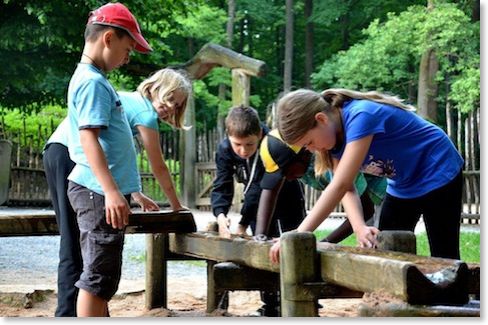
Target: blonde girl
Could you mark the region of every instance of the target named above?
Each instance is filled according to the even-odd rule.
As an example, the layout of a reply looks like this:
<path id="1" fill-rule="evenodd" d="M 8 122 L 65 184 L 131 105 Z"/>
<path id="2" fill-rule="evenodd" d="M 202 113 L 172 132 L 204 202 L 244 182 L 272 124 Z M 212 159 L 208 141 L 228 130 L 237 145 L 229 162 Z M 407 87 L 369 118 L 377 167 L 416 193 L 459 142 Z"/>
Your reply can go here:
<path id="1" fill-rule="evenodd" d="M 170 172 L 165 162 L 160 143 L 158 119 L 178 129 L 189 129 L 183 125 L 184 115 L 188 99 L 192 90 L 191 82 L 183 71 L 166 68 L 156 72 L 140 84 L 135 92 L 118 92 L 123 107 L 128 119 L 133 135 L 138 137 L 141 141 L 146 151 L 152 172 L 166 195 L 173 210 L 178 210 L 185 209 L 180 203 L 175 190 Z M 139 200 L 133 196 L 134 200 Z"/>
<path id="2" fill-rule="evenodd" d="M 414 113 L 413 108 L 396 97 L 374 92 L 363 93 L 344 89 L 330 89 L 320 93 L 302 89 L 286 94 L 278 103 L 278 128 L 285 142 L 300 146 L 317 153 L 315 168 L 317 174 L 329 169 L 334 171 L 334 177 L 308 215 L 296 231 L 314 231 L 339 203 L 343 204 L 360 246 L 373 248 L 377 243 L 375 237 L 379 230 L 413 230 L 422 214 L 425 223 L 432 256 L 459 259 L 459 235 L 461 204 L 463 160 L 443 130 Z M 378 229 L 366 226 L 358 197 L 353 185 L 354 180 L 359 171 L 387 178 L 387 192 L 381 213 Z M 279 240 L 270 250 L 270 257 L 273 262 L 279 261 Z"/>

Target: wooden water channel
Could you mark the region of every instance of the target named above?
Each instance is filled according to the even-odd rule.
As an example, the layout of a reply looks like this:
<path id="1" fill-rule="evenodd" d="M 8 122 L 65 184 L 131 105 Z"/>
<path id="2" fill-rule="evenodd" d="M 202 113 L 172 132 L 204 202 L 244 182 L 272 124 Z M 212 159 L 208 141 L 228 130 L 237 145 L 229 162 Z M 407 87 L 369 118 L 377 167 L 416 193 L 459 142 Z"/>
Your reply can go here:
<path id="1" fill-rule="evenodd" d="M 235 236 L 231 239 L 220 238 L 217 232 L 207 231 L 195 232 L 196 228 L 192 213 L 188 211 L 173 212 L 169 211 L 155 212 L 134 212 L 131 216 L 125 233 L 147 233 L 146 248 L 146 277 L 145 306 L 149 309 L 167 306 L 167 262 L 171 260 L 202 259 L 208 262 L 208 278 L 207 313 L 217 309 L 221 295 L 226 290 L 260 290 L 268 288 L 281 289 L 282 317 L 318 316 L 317 298 L 361 297 L 365 293 L 384 292 L 404 303 L 400 305 L 362 306 L 363 316 L 377 316 L 376 312 L 382 308 L 382 316 L 480 316 L 479 307 L 466 307 L 471 293 L 479 296 L 480 266 L 469 266 L 462 261 L 418 256 L 410 253 L 390 251 L 383 249 L 387 247 L 411 252 L 416 246 L 405 236 L 405 232 L 383 232 L 378 236 L 382 249 L 365 249 L 321 243 L 317 245 L 315 236 L 311 233 L 286 233 L 282 235 L 281 261 L 279 265 L 271 263 L 268 256 L 272 242 L 257 242 L 248 237 Z M 0 236 L 55 235 L 57 231 L 54 213 L 0 215 Z M 222 262 L 229 262 L 226 267 L 221 267 Z M 410 239 L 416 239 L 411 232 Z"/>
<path id="2" fill-rule="evenodd" d="M 424 310 L 433 306 L 449 305 L 450 316 L 464 315 L 479 316 L 479 308 L 465 307 L 469 300 L 469 282 L 473 282 L 467 264 L 462 261 L 418 256 L 414 254 L 377 249 L 367 249 L 329 245 L 317 247 L 315 236 L 311 233 L 284 233 L 282 237 L 280 265 L 271 264 L 268 255 L 272 242 L 262 243 L 239 237 L 228 239 L 220 238 L 216 232 L 199 232 L 188 234 L 169 234 L 168 252 L 214 261 L 227 261 L 256 270 L 279 273 L 281 294 L 282 316 L 287 317 L 318 316 L 317 303 L 318 298 L 349 297 L 361 297 L 364 292 L 384 292 L 403 302 L 405 306 L 415 306 L 416 310 Z M 210 278 L 208 283 L 213 284 L 217 281 Z M 261 288 L 271 286 L 263 282 Z M 409 316 L 417 316 L 413 311 Z M 246 287 L 242 284 L 235 287 Z M 211 311 L 213 306 L 206 310 Z"/>

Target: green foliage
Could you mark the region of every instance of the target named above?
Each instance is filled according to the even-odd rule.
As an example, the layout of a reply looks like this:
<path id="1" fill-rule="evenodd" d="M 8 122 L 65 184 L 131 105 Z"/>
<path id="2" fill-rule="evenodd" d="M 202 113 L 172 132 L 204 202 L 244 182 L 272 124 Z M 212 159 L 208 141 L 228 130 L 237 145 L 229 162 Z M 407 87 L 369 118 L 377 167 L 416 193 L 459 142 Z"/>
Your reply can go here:
<path id="1" fill-rule="evenodd" d="M 24 0 L 12 1 L 2 0 L 0 4 L 0 66 L 0 103 L 6 107 L 17 107 L 26 106 L 34 102 L 41 104 L 54 102 L 64 104 L 67 85 L 79 59 L 84 45 L 83 33 L 89 12 L 107 2 L 98 0 L 54 0 L 44 1 Z M 191 7 L 178 0 L 128 0 L 123 3 L 132 11 L 137 18 L 144 36 L 155 50 L 148 55 L 136 53 L 131 57 L 131 65 L 142 67 L 135 72 L 128 66 L 120 68 L 120 73 L 134 80 L 127 84 L 132 87 L 140 81 L 140 77 L 145 77 L 151 72 L 173 60 L 173 51 L 165 41 L 171 33 L 181 30 L 181 26 L 175 25 L 173 16 L 184 15 L 190 10 L 205 10 L 200 8 L 205 2 L 201 0 L 192 1 Z M 216 23 L 216 15 L 207 17 L 210 23 Z M 200 28 L 200 34 L 205 35 L 206 28 Z M 214 27 L 209 33 L 215 34 L 218 30 Z M 214 39 L 212 36 L 205 39 Z"/>
<path id="2" fill-rule="evenodd" d="M 460 248 L 461 260 L 470 263 L 480 263 L 480 232 L 475 232 L 461 231 L 460 236 Z M 417 255 L 424 256 L 430 256 L 430 249 L 427 236 L 425 232 L 422 232 L 416 235 Z M 340 245 L 347 246 L 357 246 L 356 236 L 353 234 L 340 242 Z M 318 240 L 322 239 L 332 232 L 332 230 L 316 230 L 314 233 Z"/>
<path id="3" fill-rule="evenodd" d="M 461 112 L 466 113 L 471 111 L 475 107 L 479 107 L 480 103 L 480 68 L 470 68 L 468 67 L 462 71 L 459 77 L 452 85 L 451 99 L 457 103 L 457 107 Z"/>
<path id="4" fill-rule="evenodd" d="M 198 3 L 188 2 L 187 6 L 189 10 L 184 13 L 178 13 L 173 15 L 174 21 L 179 25 L 175 32 L 175 33 L 184 37 L 190 37 L 196 39 L 203 40 L 206 42 L 223 43 L 225 39 L 225 24 L 227 19 L 225 11 L 217 7 L 203 3 Z"/>
<path id="5" fill-rule="evenodd" d="M 434 48 L 439 59 L 440 65 L 439 77 L 448 73 L 452 78 L 454 85 L 450 98 L 464 111 L 471 110 L 479 104 L 479 77 L 476 81 L 476 69 L 479 76 L 479 24 L 470 22 L 469 18 L 453 4 L 439 4 L 431 11 L 421 6 L 413 6 L 398 15 L 389 14 L 386 22 L 381 24 L 379 20 L 374 20 L 364 32 L 367 37 L 364 41 L 357 43 L 346 51 L 339 52 L 329 60 L 325 61 L 320 70 L 311 77 L 316 88 L 340 87 L 361 90 L 385 90 L 399 95 L 407 99 L 410 93 L 410 87 L 417 84 L 419 61 L 423 52 L 430 48 Z M 470 93 L 466 94 L 467 87 L 472 87 Z"/>
<path id="6" fill-rule="evenodd" d="M 40 143 L 46 142 L 45 135 L 49 136 L 64 118 L 67 113 L 67 109 L 59 105 L 52 104 L 43 106 L 38 112 L 33 108 L 27 111 L 24 109 L 15 108 L 10 110 L 0 107 L 0 111 L 6 130 L 11 133 L 16 134 L 21 133 Z M 38 134 L 40 130 L 42 134 Z"/>
<path id="7" fill-rule="evenodd" d="M 164 192 L 159 184 L 155 178 L 145 179 L 147 178 L 142 178 L 142 185 L 143 193 L 148 196 L 152 199 L 159 202 L 169 202 Z M 171 159 L 165 159 L 166 164 L 172 176 L 173 183 L 175 187 L 176 194 L 179 196 L 181 195 L 180 178 L 180 166 L 179 162 Z M 151 169 L 148 161 L 146 157 L 141 157 L 139 153 L 137 158 L 139 171 L 141 173 L 151 173 Z"/>
<path id="8" fill-rule="evenodd" d="M 480 263 L 480 232 L 460 232 L 460 250 L 461 260 L 470 263 Z M 417 238 L 417 254 L 423 256 L 430 256 L 430 250 L 427 236 L 424 231 L 416 236 Z"/>
<path id="9" fill-rule="evenodd" d="M 326 62 L 315 71 L 314 84 L 317 88 L 335 86 L 368 89 L 388 90 L 406 98 L 417 83 L 419 53 L 427 46 L 435 46 L 439 52 L 442 68 L 439 78 L 448 78 L 453 86 L 449 96 L 464 112 L 479 103 L 479 95 L 472 89 L 479 89 L 476 75 L 479 71 L 479 23 L 471 23 L 468 18 L 474 0 L 456 1 L 457 5 L 436 1 L 436 9 L 427 15 L 425 0 L 392 1 L 388 0 L 322 0 L 313 2 L 314 11 L 311 20 L 314 24 L 314 64 Z M 31 104 L 41 105 L 54 103 L 65 106 L 67 85 L 83 48 L 83 33 L 89 11 L 105 3 L 100 0 L 2 0 L 0 4 L 0 65 L 0 103 L 4 108 L 36 109 Z M 108 74 L 116 89 L 134 90 L 140 82 L 152 72 L 167 65 L 187 62 L 207 41 L 226 45 L 227 2 L 212 0 L 128 0 L 123 3 L 136 15 L 144 35 L 154 49 L 149 55 L 132 54 L 130 64 Z M 266 76 L 251 78 L 251 103 L 264 118 L 267 106 L 277 99 L 283 87 L 282 79 L 285 36 L 285 4 L 279 0 L 267 1 L 239 0 L 236 4 L 232 50 L 264 61 L 267 65 Z M 218 83 L 230 84 L 230 74 L 227 69 L 215 70 L 195 87 L 197 127 L 213 127 L 218 116 L 224 116 L 231 105 L 230 86 L 224 100 L 218 99 Z M 295 1 L 295 35 L 293 87 L 302 87 L 304 82 L 305 32 L 304 1 Z M 422 5 L 405 10 L 413 4 Z"/>

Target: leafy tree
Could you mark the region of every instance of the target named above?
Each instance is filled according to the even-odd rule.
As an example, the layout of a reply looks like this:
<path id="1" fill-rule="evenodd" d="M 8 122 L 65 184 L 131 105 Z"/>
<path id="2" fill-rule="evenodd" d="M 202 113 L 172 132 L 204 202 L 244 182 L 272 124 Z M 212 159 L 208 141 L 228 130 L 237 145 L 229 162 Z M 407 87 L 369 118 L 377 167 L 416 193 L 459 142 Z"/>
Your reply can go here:
<path id="1" fill-rule="evenodd" d="M 455 85 L 449 97 L 459 105 L 462 97 L 464 107 L 475 107 L 479 101 L 479 78 L 476 82 L 476 70 L 479 70 L 479 22 L 471 23 L 469 18 L 453 4 L 439 4 L 431 12 L 427 12 L 426 8 L 421 6 L 413 6 L 399 15 L 389 14 L 387 22 L 381 23 L 376 19 L 364 32 L 367 39 L 352 46 L 349 50 L 340 52 L 324 63 L 319 72 L 313 75 L 313 83 L 317 88 L 342 87 L 363 90 L 375 89 L 394 93 L 414 101 L 415 88 L 417 80 L 419 61 L 422 52 L 430 47 L 434 48 L 438 56 L 440 64 L 439 79 L 447 72 Z M 470 96 L 461 94 L 461 89 L 468 86 L 475 87 Z M 469 81 L 463 79 L 468 77 Z"/>
<path id="2" fill-rule="evenodd" d="M 0 63 L 2 67 L 0 71 L 0 103 L 6 107 L 22 107 L 28 109 L 30 103 L 64 103 L 68 81 L 80 57 L 84 42 L 83 37 L 85 26 L 89 12 L 107 2 L 98 0 L 56 0 L 42 1 L 28 0 L 1 0 L 0 5 Z M 137 17 L 144 34 L 154 49 L 150 55 L 134 54 L 131 59 L 131 64 L 120 69 L 116 77 L 125 76 L 125 83 L 133 87 L 143 78 L 168 62 L 172 53 L 166 42 L 168 35 L 174 32 L 173 15 L 186 12 L 188 8 L 183 1 L 173 0 L 129 0 L 123 2 Z M 203 3 L 202 0 L 193 3 Z"/>

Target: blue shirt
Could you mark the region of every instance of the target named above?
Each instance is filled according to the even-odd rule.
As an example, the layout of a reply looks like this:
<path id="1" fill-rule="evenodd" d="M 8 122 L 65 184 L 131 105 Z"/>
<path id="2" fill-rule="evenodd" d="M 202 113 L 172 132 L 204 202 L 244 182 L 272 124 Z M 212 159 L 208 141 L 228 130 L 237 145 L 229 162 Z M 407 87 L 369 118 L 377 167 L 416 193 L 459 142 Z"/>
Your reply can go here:
<path id="1" fill-rule="evenodd" d="M 416 198 L 449 183 L 460 171 L 464 162 L 454 145 L 442 129 L 425 120 L 413 112 L 396 107 L 367 100 L 352 100 L 345 103 L 342 112 L 344 132 L 346 144 L 373 134 L 372 142 L 362 166 L 361 172 L 387 178 L 387 193 L 400 198 Z M 337 158 L 343 155 L 344 146 L 332 155 Z"/>
<path id="2" fill-rule="evenodd" d="M 150 101 L 146 97 L 142 96 L 139 92 L 127 92 L 119 91 L 118 94 L 127 117 L 132 133 L 134 136 L 138 134 L 137 126 L 142 126 L 150 128 L 159 131 L 158 120 L 158 116 Z"/>
<path id="3" fill-rule="evenodd" d="M 95 192 L 103 195 L 103 191 L 89 165 L 80 142 L 79 130 L 93 128 L 101 128 L 98 139 L 107 160 L 109 169 L 121 193 L 125 195 L 141 190 L 140 180 L 136 162 L 136 155 L 132 138 L 132 133 L 120 101 L 117 94 L 102 72 L 92 65 L 80 63 L 72 76 L 68 90 L 68 117 L 69 121 L 68 136 L 68 145 L 70 157 L 76 164 L 68 179 L 81 185 Z"/>

